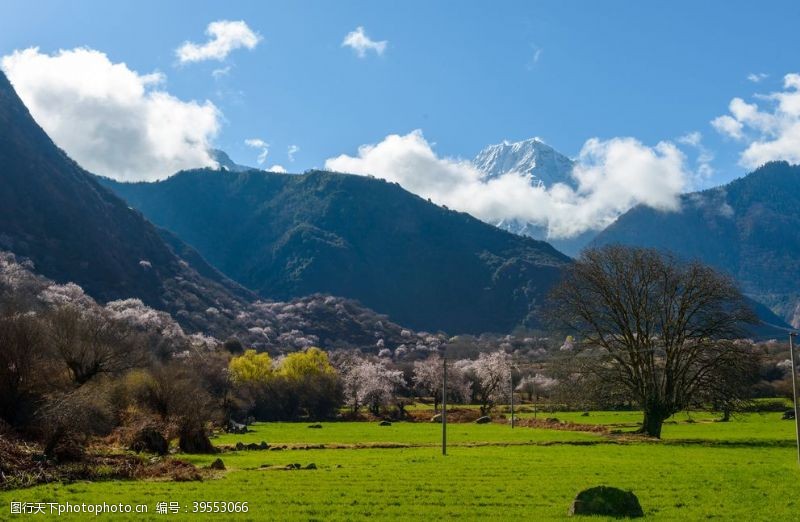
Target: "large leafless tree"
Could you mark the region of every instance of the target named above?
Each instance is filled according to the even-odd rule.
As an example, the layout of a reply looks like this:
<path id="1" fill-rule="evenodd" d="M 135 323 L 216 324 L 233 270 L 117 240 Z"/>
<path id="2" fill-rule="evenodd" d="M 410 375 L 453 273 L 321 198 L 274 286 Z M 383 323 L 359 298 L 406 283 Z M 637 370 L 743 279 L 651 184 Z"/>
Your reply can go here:
<path id="1" fill-rule="evenodd" d="M 654 250 L 614 246 L 587 250 L 566 270 L 564 279 L 553 290 L 551 300 L 553 317 L 564 327 L 577 334 L 580 345 L 588 352 L 582 359 L 591 361 L 591 369 L 604 380 L 620 384 L 644 411 L 642 433 L 659 438 L 664 420 L 688 406 L 710 388 L 719 377 L 720 368 L 735 368 L 749 363 L 738 344 L 728 341 L 741 336 L 743 323 L 756 321 L 755 316 L 731 279 L 698 262 L 683 262 Z"/>

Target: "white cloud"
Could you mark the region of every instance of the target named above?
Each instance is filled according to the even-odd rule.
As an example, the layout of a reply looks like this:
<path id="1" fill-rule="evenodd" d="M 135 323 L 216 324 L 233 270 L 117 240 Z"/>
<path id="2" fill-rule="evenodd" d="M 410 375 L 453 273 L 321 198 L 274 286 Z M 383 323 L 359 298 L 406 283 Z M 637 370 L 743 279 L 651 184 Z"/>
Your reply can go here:
<path id="1" fill-rule="evenodd" d="M 52 55 L 40 53 L 38 48 L 28 48 L 2 57 L 2 67 L 33 116 L 55 142 L 82 166 L 95 173 L 126 181 L 163 179 L 182 169 L 217 165 L 208 152 L 212 140 L 219 130 L 220 112 L 211 102 L 182 101 L 160 88 L 166 78 L 161 73 L 139 74 L 124 63 L 112 63 L 104 53 L 86 48 L 60 51 Z"/>
<path id="2" fill-rule="evenodd" d="M 287 171 L 283 166 L 279 165 L 276 164 L 266 169 L 265 170 L 269 172 L 284 173 L 288 172 Z"/>
<path id="3" fill-rule="evenodd" d="M 259 154 L 257 157 L 257 161 L 259 165 L 263 164 L 266 160 L 269 153 L 269 144 L 263 140 L 259 138 L 251 138 L 245 140 L 245 144 L 249 147 L 259 149 Z"/>
<path id="4" fill-rule="evenodd" d="M 287 150 L 287 155 L 290 162 L 294 162 L 295 160 L 295 154 L 300 151 L 300 147 L 296 145 L 290 145 Z"/>
<path id="5" fill-rule="evenodd" d="M 503 219 L 518 219 L 547 226 L 550 237 L 570 237 L 590 229 L 601 229 L 612 222 L 622 213 L 639 203 L 663 210 L 677 210 L 679 206 L 678 196 L 688 185 L 691 175 L 685 167 L 685 157 L 675 145 L 665 141 L 649 148 L 633 138 L 617 138 L 605 141 L 590 139 L 583 146 L 573 173 L 577 190 L 560 183 L 548 188 L 532 186 L 528 176 L 513 172 L 487 180 L 469 161 L 437 156 L 420 131 L 416 130 L 406 135 L 390 135 L 378 144 L 361 146 L 356 156 L 343 155 L 326 160 L 326 169 L 364 175 L 374 175 L 399 184 L 410 191 L 451 208 L 467 212 L 487 222 L 496 222 Z"/>
<path id="6" fill-rule="evenodd" d="M 206 43 L 198 44 L 186 41 L 175 51 L 180 63 L 186 63 L 213 60 L 223 61 L 233 50 L 241 48 L 254 49 L 262 38 L 259 34 L 250 29 L 244 21 L 231 21 L 221 20 L 210 23 L 205 31 L 209 39 Z"/>
<path id="7" fill-rule="evenodd" d="M 719 132 L 730 137 L 738 140 L 743 138 L 743 125 L 739 121 L 728 115 L 724 115 L 718 117 L 711 121 L 712 126 Z"/>
<path id="8" fill-rule="evenodd" d="M 754 83 L 758 83 L 767 78 L 768 76 L 767 74 L 763 73 L 752 73 L 747 76 L 748 80 Z"/>
<path id="9" fill-rule="evenodd" d="M 696 150 L 697 154 L 696 161 L 697 166 L 695 183 L 700 184 L 708 180 L 713 176 L 715 172 L 711 164 L 714 158 L 714 154 L 702 143 L 702 134 L 698 131 L 693 131 L 677 139 L 678 143 L 686 145 Z M 699 188 L 694 186 L 690 188 Z"/>
<path id="10" fill-rule="evenodd" d="M 375 41 L 369 38 L 366 34 L 363 27 L 359 26 L 353 31 L 346 35 L 342 43 L 342 47 L 351 47 L 360 58 L 364 58 L 368 51 L 373 51 L 378 55 L 383 55 L 389 41 Z"/>
<path id="11" fill-rule="evenodd" d="M 219 79 L 229 75 L 231 69 L 230 65 L 225 67 L 212 70 L 212 77 L 215 79 Z"/>
<path id="12" fill-rule="evenodd" d="M 769 161 L 783 160 L 793 163 L 800 163 L 800 74 L 786 74 L 784 78 L 784 90 L 764 95 L 755 95 L 757 103 L 748 103 L 740 98 L 734 98 L 729 105 L 729 114 L 714 119 L 711 123 L 720 133 L 744 142 L 746 146 L 740 156 L 739 163 L 745 168 L 755 168 Z"/>

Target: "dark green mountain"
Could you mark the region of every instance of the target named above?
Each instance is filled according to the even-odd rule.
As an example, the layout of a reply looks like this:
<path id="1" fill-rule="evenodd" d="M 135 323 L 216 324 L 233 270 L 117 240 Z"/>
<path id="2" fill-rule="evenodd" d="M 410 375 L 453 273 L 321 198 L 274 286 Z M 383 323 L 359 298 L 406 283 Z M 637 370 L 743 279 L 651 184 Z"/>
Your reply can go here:
<path id="1" fill-rule="evenodd" d="M 256 301 L 256 295 L 224 276 L 196 251 L 173 234 L 155 227 L 60 150 L 34 121 L 4 75 L 0 72 L 0 255 L 9 250 L 18 257 L 32 261 L 35 271 L 56 283 L 75 282 L 99 302 L 137 297 L 152 307 L 170 312 L 189 331 L 206 333 L 222 338 L 235 335 L 248 345 L 276 351 L 294 350 L 314 343 L 326 348 L 391 346 L 418 341 L 416 336 L 387 319 L 348 300 L 320 295 L 312 295 L 286 303 Z"/>
<path id="2" fill-rule="evenodd" d="M 268 173 L 254 170 L 242 173 L 207 169 L 182 172 L 162 182 L 126 184 L 106 180 L 102 181 L 150 219 L 195 247 L 210 263 L 235 280 L 269 298 L 286 299 L 321 292 L 355 299 L 398 322 L 419 329 L 453 332 L 507 332 L 519 325 L 536 326 L 534 312 L 568 258 L 546 243 L 501 231 L 468 215 L 441 208 L 406 191 L 397 185 L 373 178 L 317 171 L 299 175 Z"/>
<path id="3" fill-rule="evenodd" d="M 616 243 L 654 247 L 673 252 L 685 258 L 697 258 L 727 272 L 737 279 L 747 296 L 765 305 L 796 327 L 800 325 L 800 166 L 774 161 L 724 186 L 682 196 L 680 212 L 660 212 L 640 205 L 622 216 L 595 239 L 594 245 Z"/>
<path id="4" fill-rule="evenodd" d="M 206 264 L 195 251 L 196 269 L 177 255 L 171 246 L 167 245 L 153 225 L 97 181 L 96 177 L 84 170 L 57 147 L 34 121 L 5 76 L 0 72 L 0 248 L 32 261 L 37 272 L 59 283 L 76 282 L 100 302 L 137 296 L 150 306 L 186 316 L 192 311 L 223 306 L 251 294 Z M 181 249 L 187 256 L 192 250 L 184 244 Z"/>

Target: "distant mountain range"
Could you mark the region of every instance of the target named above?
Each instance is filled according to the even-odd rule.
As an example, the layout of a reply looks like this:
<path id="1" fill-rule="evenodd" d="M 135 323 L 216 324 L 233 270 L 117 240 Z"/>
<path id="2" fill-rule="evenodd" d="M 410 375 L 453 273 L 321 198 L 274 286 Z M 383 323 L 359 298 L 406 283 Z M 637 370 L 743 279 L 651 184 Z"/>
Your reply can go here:
<path id="1" fill-rule="evenodd" d="M 84 170 L 57 147 L 35 122 L 4 74 L 0 71 L 0 251 L 9 251 L 21 259 L 31 261 L 36 272 L 59 284 L 74 282 L 100 302 L 137 297 L 151 307 L 170 312 L 189 332 L 201 332 L 222 338 L 235 334 L 250 346 L 279 349 L 295 349 L 312 343 L 331 348 L 342 346 L 375 347 L 377 342 L 390 347 L 419 342 L 411 332 L 353 301 L 324 295 L 309 295 L 287 303 L 258 301 L 255 294 L 224 276 L 196 251 L 172 233 L 156 227 L 100 183 L 98 178 Z"/>
<path id="2" fill-rule="evenodd" d="M 32 262 L 36 271 L 58 283 L 75 282 L 99 302 L 136 297 L 152 307 L 170 312 L 187 329 L 223 337 L 237 333 L 252 345 L 279 349 L 309 345 L 374 347 L 426 342 L 397 323 L 421 330 L 461 333 L 508 332 L 519 326 L 538 328 L 537 313 L 548 290 L 570 259 L 545 242 L 511 234 L 464 214 L 438 206 L 383 180 L 314 170 L 302 175 L 270 173 L 237 165 L 220 150 L 214 153 L 221 168 L 186 171 L 160 182 L 126 184 L 92 176 L 59 150 L 31 117 L 4 75 L 0 74 L 0 249 Z M 800 322 L 800 167 L 774 162 L 724 187 L 683 196 L 681 212 L 663 213 L 644 207 L 633 208 L 599 236 L 593 244 L 622 243 L 657 247 L 708 262 L 738 278 L 746 293 L 796 325 Z M 486 149 L 476 161 L 488 178 L 511 170 L 529 173 L 534 183 L 557 183 L 570 161 L 535 139 Z M 761 310 L 766 322 L 782 322 L 768 311 Z M 290 302 L 261 301 L 265 298 Z"/>
<path id="3" fill-rule="evenodd" d="M 800 168 L 781 161 L 767 164 L 748 175 L 723 186 L 682 196 L 680 212 L 662 212 L 640 205 L 625 213 L 594 240 L 593 245 L 616 243 L 652 247 L 673 252 L 687 259 L 699 259 L 733 275 L 748 296 L 765 305 L 796 327 L 800 327 Z"/>
<path id="4" fill-rule="evenodd" d="M 205 169 L 184 172 L 157 183 L 121 183 L 108 180 L 101 181 L 155 223 L 175 233 L 231 278 L 266 297 L 282 300 L 318 292 L 356 299 L 400 323 L 419 329 L 457 333 L 508 332 L 520 325 L 537 327 L 536 311 L 568 258 L 546 243 L 510 234 L 463 213 L 447 210 L 410 193 L 395 184 L 367 177 L 314 171 L 299 176 L 258 171 L 236 172 Z"/>

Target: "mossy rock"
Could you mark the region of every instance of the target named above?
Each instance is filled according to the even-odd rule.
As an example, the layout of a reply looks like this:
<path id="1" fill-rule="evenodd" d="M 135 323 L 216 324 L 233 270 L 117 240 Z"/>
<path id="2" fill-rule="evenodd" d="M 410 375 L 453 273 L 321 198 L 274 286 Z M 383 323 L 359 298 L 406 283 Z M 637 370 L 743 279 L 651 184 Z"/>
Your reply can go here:
<path id="1" fill-rule="evenodd" d="M 644 516 L 643 510 L 635 493 L 608 486 L 598 486 L 580 492 L 576 497 L 569 510 L 568 515 L 599 515 L 603 516 L 635 518 Z"/>
<path id="2" fill-rule="evenodd" d="M 491 421 L 491 417 L 487 416 L 482 416 L 475 420 L 475 423 L 479 424 L 483 424 L 490 423 Z"/>

